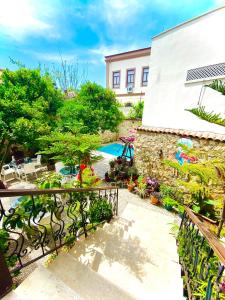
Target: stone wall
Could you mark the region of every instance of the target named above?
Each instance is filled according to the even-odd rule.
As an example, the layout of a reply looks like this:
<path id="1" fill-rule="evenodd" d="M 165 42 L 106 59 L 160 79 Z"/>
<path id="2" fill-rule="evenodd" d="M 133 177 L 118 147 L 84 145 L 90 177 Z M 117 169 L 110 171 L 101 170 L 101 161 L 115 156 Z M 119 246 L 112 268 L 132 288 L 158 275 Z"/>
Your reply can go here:
<path id="1" fill-rule="evenodd" d="M 118 133 L 114 133 L 110 131 L 105 131 L 101 136 L 101 142 L 104 144 L 116 141 L 118 141 L 119 137 L 122 136 L 127 136 L 131 135 L 130 130 L 133 129 L 138 128 L 136 127 L 140 126 L 141 122 L 140 120 L 126 119 L 120 124 L 118 129 Z"/>
<path id="2" fill-rule="evenodd" d="M 137 137 L 135 143 L 135 163 L 141 175 L 148 175 L 157 178 L 170 184 L 173 184 L 176 177 L 171 168 L 166 166 L 162 163 L 163 159 L 170 159 L 175 158 L 175 153 L 177 149 L 176 143 L 180 138 L 184 137 L 189 138 L 192 140 L 194 147 L 199 147 L 207 152 L 210 155 L 211 150 L 219 149 L 223 149 L 223 153 L 225 153 L 225 142 L 218 141 L 210 139 L 201 138 L 195 137 L 190 137 L 182 135 L 176 134 L 157 132 L 150 132 L 146 131 L 138 130 Z"/>

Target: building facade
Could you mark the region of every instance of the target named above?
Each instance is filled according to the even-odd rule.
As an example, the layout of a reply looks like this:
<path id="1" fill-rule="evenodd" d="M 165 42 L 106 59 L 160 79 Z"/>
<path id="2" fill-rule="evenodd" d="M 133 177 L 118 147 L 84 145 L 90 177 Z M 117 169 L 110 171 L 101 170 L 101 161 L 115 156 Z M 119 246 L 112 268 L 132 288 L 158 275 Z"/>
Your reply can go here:
<path id="1" fill-rule="evenodd" d="M 215 149 L 225 152 L 225 127 L 208 122 L 199 118 L 186 110 L 192 108 L 205 107 L 205 111 L 219 113 L 225 119 L 225 95 L 206 86 L 217 78 L 225 82 L 225 42 L 222 38 L 225 26 L 225 6 L 191 20 L 160 34 L 152 39 L 152 52 L 149 64 L 151 72 L 145 98 L 142 126 L 138 128 L 135 144 L 135 162 L 140 173 L 160 179 L 168 184 L 175 184 L 176 175 L 171 172 L 171 168 L 166 167 L 164 163 L 164 159 L 175 159 L 178 148 L 178 143 L 182 137 L 188 140 L 194 147 L 205 151 L 209 157 L 214 157 L 215 153 Z"/>
<path id="2" fill-rule="evenodd" d="M 225 6 L 193 19 L 160 34 L 152 39 L 152 52 L 149 64 L 151 72 L 148 88 L 146 92 L 146 99 L 144 108 L 143 125 L 147 127 L 157 127 L 177 129 L 205 131 L 221 134 L 225 134 L 225 128 L 221 126 L 209 123 L 198 118 L 185 109 L 197 108 L 200 102 L 207 112 L 215 111 L 224 115 L 225 109 L 225 96 L 205 86 L 216 79 L 225 80 L 225 40 L 220 38 L 223 34 L 225 26 Z"/>
<path id="3" fill-rule="evenodd" d="M 140 100 L 144 100 L 147 89 L 149 76 L 149 68 L 151 48 L 150 47 L 127 52 L 117 54 L 108 56 L 105 57 L 106 67 L 106 87 L 112 89 L 116 94 L 119 101 L 124 104 L 129 103 L 134 103 Z"/>

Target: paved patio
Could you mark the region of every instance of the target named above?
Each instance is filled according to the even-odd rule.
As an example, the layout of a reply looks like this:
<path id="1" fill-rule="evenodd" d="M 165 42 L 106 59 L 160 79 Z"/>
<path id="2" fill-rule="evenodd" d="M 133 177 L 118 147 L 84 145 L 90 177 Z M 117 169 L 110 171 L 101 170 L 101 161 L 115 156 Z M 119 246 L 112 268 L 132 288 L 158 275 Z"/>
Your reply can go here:
<path id="1" fill-rule="evenodd" d="M 103 158 L 99 161 L 93 164 L 94 169 L 96 174 L 97 175 L 102 179 L 106 178 L 105 177 L 105 173 L 109 170 L 109 163 L 110 161 L 115 159 L 116 157 L 116 156 L 109 154 L 98 151 L 95 152 L 97 153 L 95 154 L 103 156 L 101 157 Z"/>

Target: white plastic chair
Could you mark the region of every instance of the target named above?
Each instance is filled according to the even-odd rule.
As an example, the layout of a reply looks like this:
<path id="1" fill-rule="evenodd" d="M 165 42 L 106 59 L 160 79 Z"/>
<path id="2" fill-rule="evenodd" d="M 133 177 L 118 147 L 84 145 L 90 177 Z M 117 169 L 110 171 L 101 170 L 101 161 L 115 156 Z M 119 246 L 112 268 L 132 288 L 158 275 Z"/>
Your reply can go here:
<path id="1" fill-rule="evenodd" d="M 21 180 L 22 176 L 23 178 L 24 170 L 23 165 L 19 165 L 21 166 L 16 166 L 15 168 L 15 172 L 18 179 Z"/>
<path id="2" fill-rule="evenodd" d="M 32 163 L 36 164 L 34 165 L 37 166 L 41 166 L 41 156 L 39 153 L 36 158 L 32 159 Z"/>
<path id="3" fill-rule="evenodd" d="M 24 166 L 22 170 L 23 172 L 22 176 L 25 177 L 25 178 L 27 182 L 27 176 L 32 174 L 36 174 L 35 175 L 37 179 L 37 173 L 35 168 L 35 164 L 33 163 L 27 163 L 29 164 L 24 164 Z"/>
<path id="4" fill-rule="evenodd" d="M 8 176 L 8 178 L 11 174 L 12 175 L 14 176 L 10 179 L 14 179 L 15 177 L 15 172 L 14 168 L 10 167 L 7 163 L 6 165 L 3 165 L 1 173 L 1 176 L 3 176 L 3 180 L 6 181 L 6 177 Z"/>

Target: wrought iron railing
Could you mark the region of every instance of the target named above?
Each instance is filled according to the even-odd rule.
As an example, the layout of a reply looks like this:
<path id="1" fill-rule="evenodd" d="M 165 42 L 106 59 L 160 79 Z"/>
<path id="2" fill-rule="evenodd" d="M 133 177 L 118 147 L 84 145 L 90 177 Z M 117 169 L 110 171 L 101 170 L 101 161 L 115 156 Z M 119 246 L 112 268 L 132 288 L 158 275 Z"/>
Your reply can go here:
<path id="1" fill-rule="evenodd" d="M 94 188 L 84 189 L 80 188 L 62 189 L 28 190 L 6 190 L 0 191 L 0 291 L 0 295 L 4 294 L 12 283 L 10 274 L 17 272 L 26 266 L 51 253 L 56 251 L 64 245 L 73 243 L 82 235 L 87 236 L 88 231 L 95 230 L 98 225 L 103 223 L 118 213 L 118 189 L 115 187 L 106 187 L 102 188 Z"/>
<path id="2" fill-rule="evenodd" d="M 185 290 L 189 299 L 204 299 L 208 300 L 213 299 L 217 300 L 221 299 L 225 299 L 225 274 L 224 270 L 225 262 L 225 248 L 216 236 L 209 229 L 192 211 L 192 210 L 186 207 L 182 220 L 177 240 L 178 244 L 178 250 L 184 276 L 184 284 Z"/>

